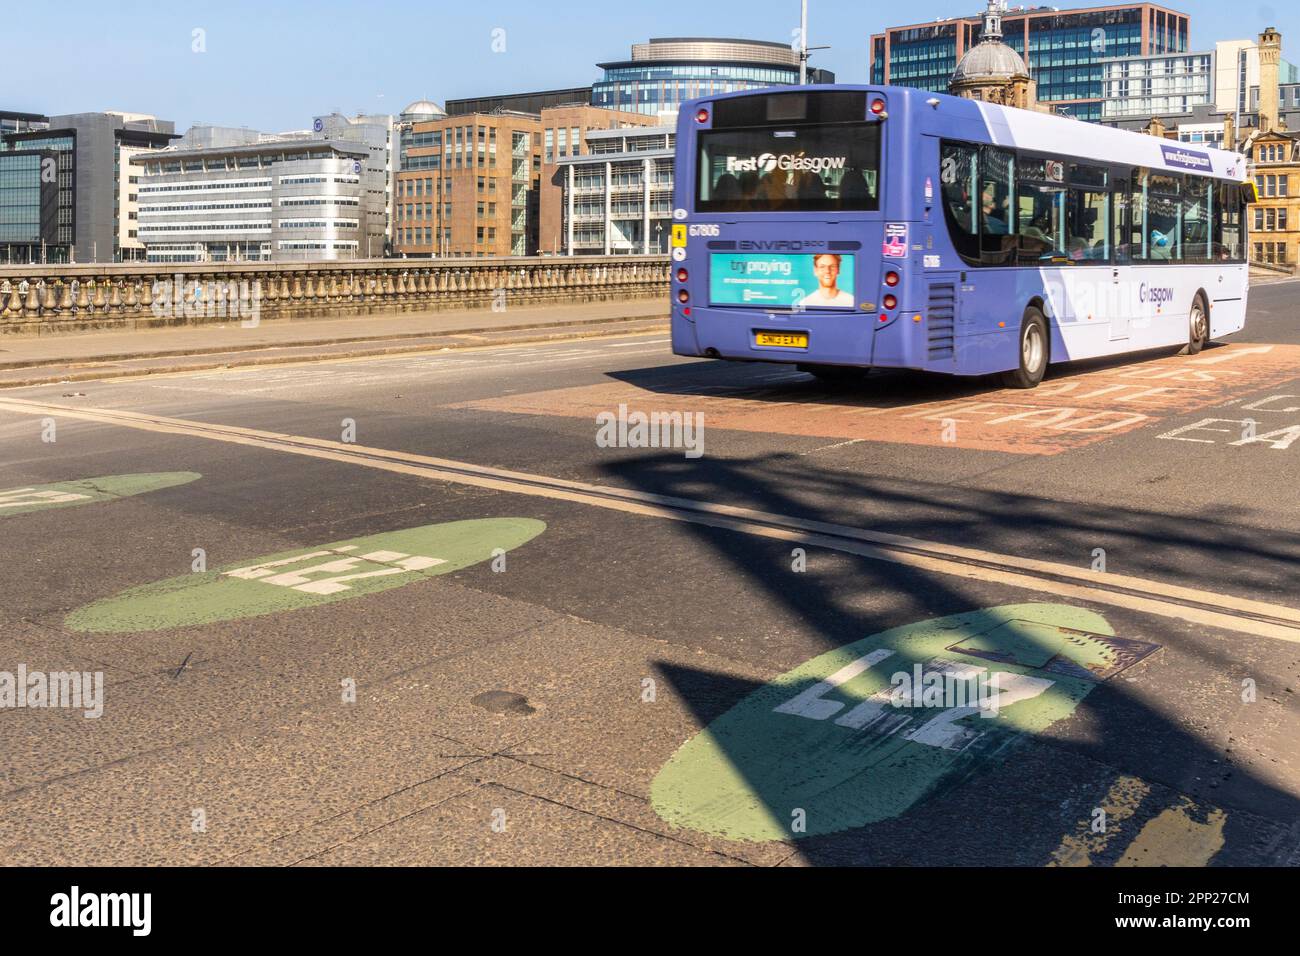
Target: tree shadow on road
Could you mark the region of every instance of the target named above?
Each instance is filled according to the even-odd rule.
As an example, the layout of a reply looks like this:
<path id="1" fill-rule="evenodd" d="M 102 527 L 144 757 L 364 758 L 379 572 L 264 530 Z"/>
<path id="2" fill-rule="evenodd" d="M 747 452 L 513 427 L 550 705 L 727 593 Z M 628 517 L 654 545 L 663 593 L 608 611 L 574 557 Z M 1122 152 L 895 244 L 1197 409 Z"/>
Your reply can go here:
<path id="1" fill-rule="evenodd" d="M 1136 628 L 1178 662 L 1177 685 L 1168 667 L 1156 677 L 1135 668 L 1135 684 L 1120 675 L 1097 684 L 1069 718 L 1044 735 L 1022 734 L 976 764 L 956 765 L 912 808 L 890 819 L 792 841 L 800 861 L 815 864 L 1045 864 L 1055 860 L 1067 838 L 1075 838 L 1115 783 L 1128 775 L 1143 780 L 1147 795 L 1116 837 L 1093 847 L 1092 863 L 1116 862 L 1144 823 L 1160 812 L 1181 807 L 1202 826 L 1212 826 L 1215 809 L 1225 810 L 1224 847 L 1213 856 L 1215 864 L 1276 864 L 1295 851 L 1288 824 L 1300 818 L 1300 800 L 1255 770 L 1240 765 L 1211 734 L 1215 727 L 1239 718 L 1244 707 L 1275 708 L 1274 718 L 1252 715 L 1255 721 L 1294 718 L 1293 708 L 1267 699 L 1270 692 L 1258 671 L 1260 658 L 1289 656 L 1277 642 L 1215 632 L 1093 604 L 1126 637 Z M 991 606 L 1046 601 L 1088 607 L 1087 603 L 976 582 L 926 569 L 850 556 L 857 580 L 847 588 L 831 574 L 790 572 L 790 546 L 730 531 L 685 523 L 685 534 L 733 573 L 800 620 L 825 652 L 915 620 L 971 612 Z M 605 470 L 621 486 L 821 521 L 844 522 L 845 505 L 860 496 L 906 505 L 925 502 L 938 488 L 903 489 L 771 458 L 690 462 L 658 455 L 612 461 Z M 940 540 L 966 544 L 971 530 L 988 523 L 1014 528 L 1032 521 L 1040 539 L 1081 541 L 1139 517 L 1104 509 L 1051 509 L 1047 500 L 989 496 L 971 505 L 941 501 Z M 714 670 L 663 664 L 661 672 L 704 728 L 765 688 Z M 764 801 L 772 820 L 790 820 L 790 781 L 780 781 L 754 741 L 727 734 L 715 737 L 738 776 Z M 1275 561 L 1295 560 L 1295 547 L 1251 542 L 1221 526 L 1204 524 L 1174 532 L 1181 545 L 1256 551 Z M 1124 529 L 1133 539 L 1168 543 L 1169 535 L 1150 520 Z M 844 748 L 875 746 L 869 731 L 844 730 Z M 1241 704 L 1241 680 L 1261 679 L 1259 703 Z M 826 781 L 806 774 L 808 802 L 815 804 Z M 902 516 L 887 530 L 916 534 L 916 526 Z M 860 601 L 864 593 L 899 597 L 880 606 Z M 862 786 L 888 787 L 888 780 L 874 779 L 864 770 Z M 1244 664 L 1240 649 L 1248 644 L 1255 665 Z M 899 602 L 919 612 L 900 619 Z M 796 484 L 791 467 L 806 471 Z"/>

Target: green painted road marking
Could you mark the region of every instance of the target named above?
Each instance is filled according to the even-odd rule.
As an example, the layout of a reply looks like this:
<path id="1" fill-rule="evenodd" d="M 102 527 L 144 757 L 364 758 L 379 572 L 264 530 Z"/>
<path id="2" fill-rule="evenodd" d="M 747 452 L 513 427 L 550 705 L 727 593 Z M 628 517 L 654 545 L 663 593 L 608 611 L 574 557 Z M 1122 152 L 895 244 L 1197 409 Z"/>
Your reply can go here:
<path id="1" fill-rule="evenodd" d="M 1097 683 L 1155 648 L 1118 639 L 1103 616 L 1062 605 L 1030 604 L 994 608 L 916 623 L 887 631 L 822 655 L 754 692 L 680 748 L 653 780 L 650 800 L 661 817 L 673 825 L 739 840 L 770 841 L 839 832 L 896 817 L 937 791 L 958 784 L 1000 756 L 1023 735 L 1041 733 L 1070 714 Z M 897 708 L 891 696 L 909 678 L 934 674 L 953 678 L 948 695 L 915 701 L 929 706 Z M 977 707 L 951 706 L 957 681 L 985 680 L 996 674 L 997 714 L 989 717 Z M 802 812 L 807 830 L 793 829 Z"/>
<path id="2" fill-rule="evenodd" d="M 45 510 L 70 507 L 124 498 L 190 483 L 201 478 L 200 474 L 188 472 L 120 475 L 9 489 L 0 492 L 0 517 L 10 516 Z"/>
<path id="3" fill-rule="evenodd" d="M 77 632 L 132 633 L 231 621 L 320 606 L 380 592 L 471 567 L 522 546 L 545 531 L 545 522 L 520 517 L 445 523 L 344 541 L 255 559 L 215 571 L 191 574 L 136 588 L 80 609 L 67 616 L 66 625 Z"/>

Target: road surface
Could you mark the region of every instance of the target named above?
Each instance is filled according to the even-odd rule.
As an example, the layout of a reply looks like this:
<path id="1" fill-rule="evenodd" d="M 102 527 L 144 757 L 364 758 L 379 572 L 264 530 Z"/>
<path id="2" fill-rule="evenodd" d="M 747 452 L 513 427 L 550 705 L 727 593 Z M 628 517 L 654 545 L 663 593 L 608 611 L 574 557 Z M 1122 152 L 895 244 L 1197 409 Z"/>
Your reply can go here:
<path id="1" fill-rule="evenodd" d="M 736 366 L 674 358 L 662 333 L 0 391 L 0 675 L 102 674 L 97 706 L 0 708 L 0 850 L 12 864 L 191 864 L 1256 865 L 1300 863 L 1300 751 L 1295 694 L 1300 673 L 1300 325 L 1291 281 L 1258 286 L 1247 332 L 1194 358 L 1164 352 L 1056 370 L 1037 392 L 1008 392 L 992 384 L 886 372 L 833 392 L 787 365 Z M 672 413 L 653 448 L 639 414 Z"/>

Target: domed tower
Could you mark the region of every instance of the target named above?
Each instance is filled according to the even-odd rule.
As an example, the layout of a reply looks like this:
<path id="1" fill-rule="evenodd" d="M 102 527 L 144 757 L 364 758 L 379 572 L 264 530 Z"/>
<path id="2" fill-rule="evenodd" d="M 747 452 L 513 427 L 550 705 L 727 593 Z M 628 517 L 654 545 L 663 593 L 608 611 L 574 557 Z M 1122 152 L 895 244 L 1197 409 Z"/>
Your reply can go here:
<path id="1" fill-rule="evenodd" d="M 400 115 L 400 119 L 405 122 L 427 122 L 445 118 L 446 114 L 442 107 L 426 99 L 427 100 L 418 100 L 408 105 Z"/>
<path id="2" fill-rule="evenodd" d="M 1036 86 L 1022 57 L 1003 41 L 1002 24 L 1005 0 L 989 0 L 979 42 L 967 51 L 958 64 L 949 84 L 950 93 L 964 98 L 975 99 L 1006 106 L 1033 109 L 1037 106 Z"/>

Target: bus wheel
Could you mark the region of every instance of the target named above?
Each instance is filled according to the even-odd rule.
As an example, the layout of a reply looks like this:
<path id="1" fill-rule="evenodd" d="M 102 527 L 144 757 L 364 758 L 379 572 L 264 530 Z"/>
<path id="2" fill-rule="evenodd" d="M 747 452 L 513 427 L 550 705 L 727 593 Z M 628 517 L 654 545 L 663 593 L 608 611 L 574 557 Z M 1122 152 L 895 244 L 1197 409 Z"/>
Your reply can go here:
<path id="1" fill-rule="evenodd" d="M 813 375 L 822 385 L 838 387 L 850 386 L 860 382 L 867 376 L 869 369 L 859 367 L 801 364 L 796 367 L 801 372 Z"/>
<path id="2" fill-rule="evenodd" d="M 1184 354 L 1191 355 L 1199 354 L 1210 341 L 1210 328 L 1209 315 L 1202 296 L 1198 293 L 1193 303 L 1189 320 L 1189 343 Z"/>
<path id="3" fill-rule="evenodd" d="M 1045 317 L 1037 307 L 1030 306 L 1026 311 L 1021 328 L 1019 340 L 1019 366 L 1016 370 L 1003 373 L 1002 381 L 1008 388 L 1031 389 L 1036 387 L 1043 381 L 1049 362 L 1050 347 Z"/>

